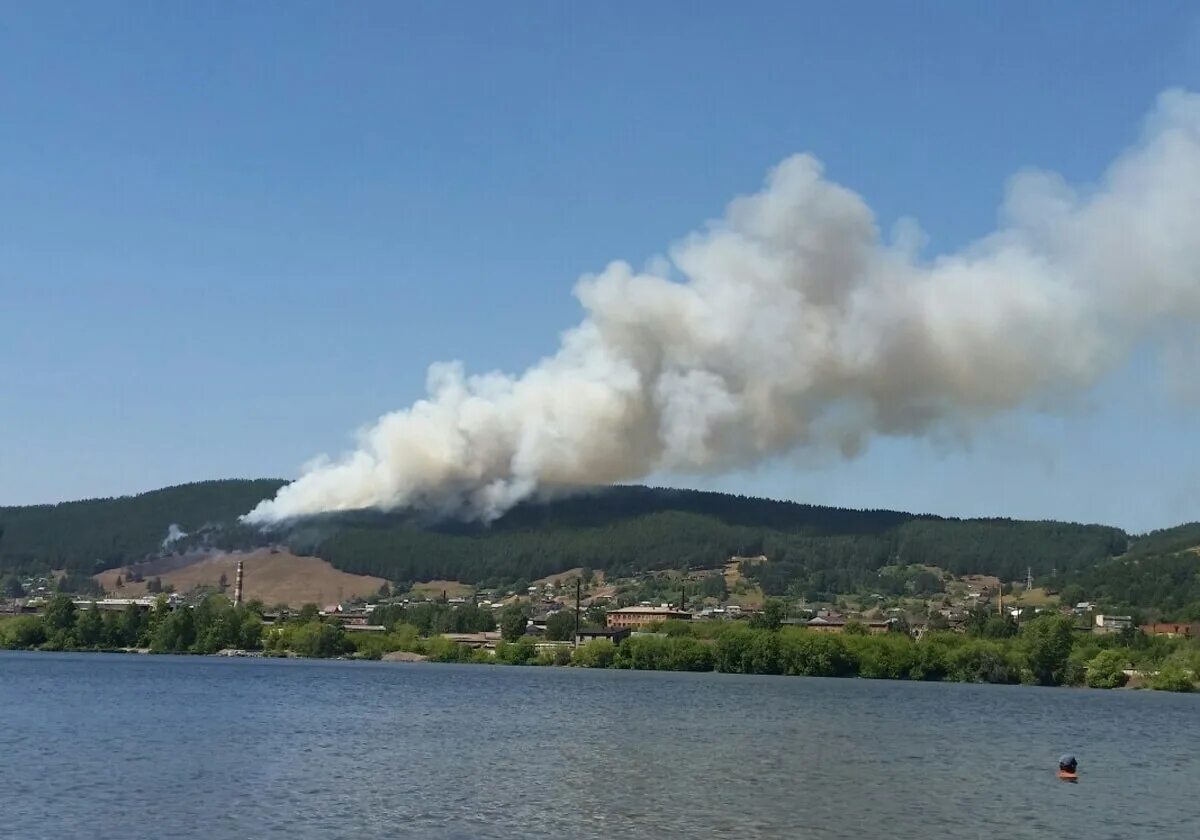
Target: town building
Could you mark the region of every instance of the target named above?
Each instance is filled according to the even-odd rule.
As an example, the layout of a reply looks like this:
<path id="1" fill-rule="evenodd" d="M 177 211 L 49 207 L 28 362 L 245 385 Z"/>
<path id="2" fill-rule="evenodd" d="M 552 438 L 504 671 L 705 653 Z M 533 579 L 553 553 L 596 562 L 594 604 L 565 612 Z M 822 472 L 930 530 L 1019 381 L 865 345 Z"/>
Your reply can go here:
<path id="1" fill-rule="evenodd" d="M 466 646 L 475 649 L 481 649 L 494 650 L 502 638 L 501 633 L 494 631 L 471 633 L 448 633 L 442 634 L 444 638 L 457 644 Z"/>
<path id="2" fill-rule="evenodd" d="M 691 613 L 666 606 L 635 606 L 609 611 L 607 615 L 607 627 L 611 629 L 627 628 L 632 629 L 639 629 L 652 624 L 669 620 L 691 620 Z"/>
<path id="3" fill-rule="evenodd" d="M 132 606 L 145 611 L 152 609 L 156 606 L 156 598 L 151 596 L 144 596 L 136 598 L 74 598 L 73 602 L 77 609 L 82 610 L 90 609 L 94 606 L 101 611 L 123 611 Z M 182 597 L 175 593 L 171 593 L 167 598 L 168 606 L 175 607 L 182 601 Z"/>
<path id="4" fill-rule="evenodd" d="M 1093 632 L 1099 634 L 1106 634 L 1115 633 L 1132 628 L 1132 617 L 1101 614 L 1095 614 L 1094 619 Z"/>
<path id="5" fill-rule="evenodd" d="M 630 635 L 632 631 L 626 627 L 621 628 L 603 629 L 589 629 L 581 630 L 576 635 L 575 639 L 577 644 L 581 644 L 598 639 L 605 639 L 611 641 L 614 645 L 619 643 Z"/>
<path id="6" fill-rule="evenodd" d="M 1169 622 L 1158 622 L 1144 625 L 1139 628 L 1145 635 L 1158 636 L 1192 638 L 1200 638 L 1200 622 L 1189 623 Z"/>
<path id="7" fill-rule="evenodd" d="M 842 633 L 849 622 L 842 617 L 832 618 L 817 616 L 802 625 L 811 630 L 826 633 Z M 889 632 L 893 626 L 893 621 L 857 621 L 863 627 L 871 634 L 881 634 Z"/>

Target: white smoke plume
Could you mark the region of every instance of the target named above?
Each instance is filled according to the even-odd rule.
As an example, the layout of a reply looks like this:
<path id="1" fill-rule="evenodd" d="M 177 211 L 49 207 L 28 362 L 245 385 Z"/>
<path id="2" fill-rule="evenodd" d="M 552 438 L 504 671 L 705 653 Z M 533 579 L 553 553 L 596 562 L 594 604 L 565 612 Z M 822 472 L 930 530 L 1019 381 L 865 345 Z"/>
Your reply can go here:
<path id="1" fill-rule="evenodd" d="M 772 170 L 761 192 L 732 201 L 723 218 L 675 245 L 665 268 L 640 273 L 621 261 L 579 281 L 575 291 L 587 315 L 563 335 L 560 349 L 517 377 L 496 373 L 468 376 L 459 363 L 434 364 L 429 370 L 427 398 L 382 418 L 362 434 L 356 450 L 335 461 L 321 460 L 244 518 L 258 525 L 331 510 L 411 508 L 487 520 L 540 490 L 634 480 L 656 471 L 707 472 L 742 467 L 804 447 L 831 447 L 853 456 L 875 435 L 924 435 L 1088 387 L 1124 359 L 1135 344 L 1168 327 L 1193 333 L 1200 320 L 1200 95 L 1172 90 L 1161 95 L 1139 143 L 1116 160 L 1097 187 L 1076 192 L 1054 173 L 1026 172 L 1011 179 L 998 230 L 958 252 L 923 261 L 906 242 L 882 242 L 873 214 L 857 194 L 824 178 L 820 162 L 807 155 L 792 156 Z"/>
<path id="2" fill-rule="evenodd" d="M 161 547 L 163 551 L 167 550 L 176 542 L 190 535 L 177 524 L 173 523 L 169 525 L 166 537 L 161 542 Z"/>

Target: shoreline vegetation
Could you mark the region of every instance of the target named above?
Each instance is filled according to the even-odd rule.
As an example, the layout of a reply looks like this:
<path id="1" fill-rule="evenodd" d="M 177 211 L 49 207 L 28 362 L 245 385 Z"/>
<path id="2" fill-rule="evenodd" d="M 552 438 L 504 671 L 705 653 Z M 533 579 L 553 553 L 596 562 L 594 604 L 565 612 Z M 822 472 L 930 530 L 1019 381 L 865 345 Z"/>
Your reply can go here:
<path id="1" fill-rule="evenodd" d="M 492 650 L 471 648 L 441 634 L 493 630 L 497 625 L 490 612 L 475 606 L 387 608 L 378 617 L 386 632 L 349 632 L 337 622 L 324 619 L 312 604 L 272 624 L 264 624 L 259 603 L 235 606 L 221 595 L 208 596 L 193 608 L 170 609 L 164 598 L 149 612 L 132 607 L 122 612 L 77 608 L 68 595 L 51 598 L 42 614 L 0 618 L 0 649 L 23 650 L 138 652 L 210 655 L 364 659 L 729 673 L 1109 688 L 1142 688 L 1181 692 L 1195 691 L 1200 667 L 1200 640 L 1146 636 L 1136 631 L 1103 636 L 1081 635 L 1069 619 L 1056 615 L 1043 615 L 1020 626 L 997 617 L 981 617 L 964 632 L 931 631 L 916 640 L 903 631 L 871 635 L 864 626 L 851 622 L 839 635 L 783 625 L 778 617 L 761 616 L 749 621 L 666 622 L 618 643 L 596 638 L 576 646 L 565 640 L 540 642 L 525 634 L 526 616 L 521 606 L 509 606 L 498 616 L 502 638 Z"/>

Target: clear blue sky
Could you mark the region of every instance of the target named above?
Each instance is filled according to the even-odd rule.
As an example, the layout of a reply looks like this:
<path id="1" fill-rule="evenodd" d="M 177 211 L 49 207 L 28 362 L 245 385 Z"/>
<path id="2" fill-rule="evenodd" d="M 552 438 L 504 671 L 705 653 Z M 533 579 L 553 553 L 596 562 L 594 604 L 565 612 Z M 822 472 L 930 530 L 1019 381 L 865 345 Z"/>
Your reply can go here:
<path id="1" fill-rule="evenodd" d="M 1200 13 L 1192 3 L 458 3 L 0 3 L 0 505 L 126 493 L 202 478 L 294 475 L 311 455 L 347 449 L 354 429 L 421 396 L 428 362 L 461 358 L 469 368 L 518 370 L 555 348 L 558 333 L 581 316 L 570 290 L 577 277 L 619 257 L 638 264 L 721 211 L 731 196 L 756 189 L 768 168 L 790 153 L 809 150 L 826 162 L 829 176 L 866 196 L 885 230 L 900 216 L 915 216 L 931 236 L 930 253 L 952 249 L 993 228 L 1006 177 L 1026 165 L 1055 169 L 1077 183 L 1096 179 L 1114 154 L 1134 140 L 1157 92 L 1173 85 L 1200 89 Z M 1103 521 L 1139 530 L 1200 518 L 1199 404 L 1167 395 L 1149 350 L 1065 417 L 1003 417 L 968 447 L 887 440 L 853 463 L 776 464 L 751 474 L 676 483 L 840 505 Z"/>

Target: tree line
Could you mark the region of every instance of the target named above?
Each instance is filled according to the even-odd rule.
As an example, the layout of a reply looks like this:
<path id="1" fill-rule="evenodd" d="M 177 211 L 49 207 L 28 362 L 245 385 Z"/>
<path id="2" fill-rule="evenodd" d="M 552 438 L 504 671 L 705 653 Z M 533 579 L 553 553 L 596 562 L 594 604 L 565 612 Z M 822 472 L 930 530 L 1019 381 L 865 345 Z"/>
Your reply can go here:
<path id="1" fill-rule="evenodd" d="M 0 647 L 11 649 L 74 650 L 113 650 L 145 648 L 158 653 L 213 653 L 226 648 L 258 649 L 263 628 L 261 605 L 235 606 L 222 596 L 210 596 L 192 608 L 171 608 L 163 597 L 148 611 L 131 604 L 123 611 L 101 610 L 93 603 L 90 607 L 80 609 L 68 594 L 57 594 L 50 598 L 41 614 L 17 616 L 0 622 Z"/>

